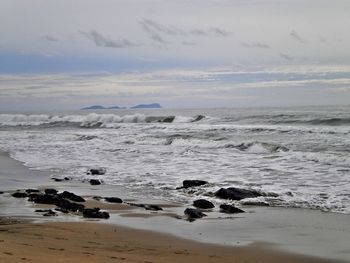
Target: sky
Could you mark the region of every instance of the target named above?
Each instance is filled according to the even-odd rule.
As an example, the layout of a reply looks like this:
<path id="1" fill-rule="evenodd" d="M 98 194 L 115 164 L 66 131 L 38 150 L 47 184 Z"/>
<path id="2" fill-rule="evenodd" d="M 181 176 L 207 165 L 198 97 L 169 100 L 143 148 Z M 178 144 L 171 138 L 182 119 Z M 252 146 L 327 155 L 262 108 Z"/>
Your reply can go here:
<path id="1" fill-rule="evenodd" d="M 0 0 L 0 111 L 23 110 L 47 110 L 78 109 L 85 106 L 98 104 L 108 106 L 131 106 L 136 104 L 157 102 L 166 108 L 283 106 L 327 105 L 350 105 L 350 99 L 350 0 L 138 0 Z"/>

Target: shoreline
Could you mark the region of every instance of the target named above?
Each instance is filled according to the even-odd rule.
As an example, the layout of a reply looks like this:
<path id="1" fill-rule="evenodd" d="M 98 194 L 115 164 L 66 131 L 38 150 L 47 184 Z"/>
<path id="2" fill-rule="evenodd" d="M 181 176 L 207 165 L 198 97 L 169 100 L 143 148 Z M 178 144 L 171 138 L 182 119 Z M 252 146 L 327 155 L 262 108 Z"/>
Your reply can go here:
<path id="1" fill-rule="evenodd" d="M 281 262 L 292 263 L 296 262 L 303 263 L 333 263 L 342 261 L 322 259 L 279 251 L 269 246 L 258 244 L 241 247 L 231 247 L 200 243 L 189 240 L 174 237 L 169 235 L 158 233 L 102 224 L 82 222 L 69 223 L 20 224 L 0 225 L 0 238 L 1 246 L 0 260 L 8 263 L 25 261 L 30 262 L 46 262 L 49 255 L 51 262 L 175 262 L 243 262 L 247 263 L 262 262 L 277 263 Z"/>
<path id="2" fill-rule="evenodd" d="M 84 233 L 95 228 L 94 232 L 109 233 L 114 228 L 123 229 L 125 235 L 135 237 L 129 243 L 141 242 L 142 252 L 147 247 L 157 245 L 143 238 L 150 237 L 156 242 L 164 236 L 168 242 L 178 244 L 177 248 L 171 252 L 164 247 L 159 249 L 158 258 L 152 255 L 152 262 L 162 262 L 167 255 L 173 254 L 175 260 L 167 257 L 166 262 L 173 262 L 181 255 L 187 258 L 189 252 L 197 261 L 197 256 L 204 262 L 232 262 L 232 258 L 239 254 L 241 258 L 236 262 L 254 262 L 258 259 L 262 262 L 333 262 L 339 260 L 349 260 L 350 251 L 339 248 L 340 257 L 336 258 L 323 251 L 329 245 L 338 246 L 331 237 L 343 240 L 338 234 L 346 235 L 350 230 L 350 224 L 343 224 L 344 220 L 348 219 L 348 215 L 336 215 L 313 211 L 306 211 L 299 209 L 251 207 L 246 209 L 249 213 L 229 218 L 218 218 L 221 216 L 214 213 L 208 218 L 191 223 L 171 217 L 171 213 L 176 214 L 183 214 L 184 207 L 170 204 L 164 213 L 151 212 L 138 209 L 122 209 L 118 207 L 101 207 L 112 210 L 110 220 L 93 222 L 78 218 L 44 218 L 40 215 L 33 216 L 34 205 L 28 205 L 25 201 L 9 197 L 6 191 L 34 187 L 53 187 L 60 190 L 68 190 L 84 196 L 91 196 L 102 192 L 106 196 L 119 196 L 128 199 L 127 192 L 122 187 L 100 186 L 91 186 L 85 183 L 75 181 L 59 182 L 53 182 L 46 172 L 30 170 L 19 162 L 11 158 L 5 153 L 0 153 L 0 159 L 2 170 L 0 174 L 1 180 L 7 183 L 5 188 L 3 183 L 0 190 L 6 193 L 0 196 L 0 205 L 5 208 L 2 212 L 2 216 L 10 216 L 15 219 L 30 219 L 38 223 L 18 223 L 7 225 L 1 224 L 0 239 L 5 244 L 9 234 L 14 228 L 17 235 L 10 238 L 14 244 L 19 242 L 24 231 L 31 231 L 34 237 L 45 230 L 50 230 L 51 235 L 44 238 L 53 240 L 63 227 L 66 231 L 65 236 L 78 227 Z M 331 238 L 319 242 L 317 249 L 310 254 L 297 247 L 319 238 Z M 178 249 L 184 249 L 181 244 L 190 244 L 197 248 L 183 254 L 175 253 Z M 132 255 L 129 262 L 139 262 L 139 250 L 137 255 L 123 251 L 121 258 L 127 255 Z M 228 257 L 216 258 L 206 253 L 208 249 L 216 255 L 224 253 Z M 17 262 L 11 260 L 11 255 L 4 253 L 0 257 L 6 257 L 6 262 Z M 69 241 L 55 240 L 62 246 L 68 245 Z M 101 256 L 98 260 L 110 260 L 115 263 L 115 258 L 105 258 Z M 91 233 L 84 240 L 93 239 L 95 234 Z M 101 251 L 111 251 L 106 244 Z M 120 242 L 117 237 L 109 236 L 115 242 Z M 314 221 L 309 224 L 303 223 L 305 219 Z M 340 222 L 339 229 L 332 229 Z M 158 204 L 157 200 L 146 200 Z M 251 254 L 259 256 L 250 258 Z M 261 238 L 265 238 L 263 246 Z M 296 244 L 302 240 L 304 244 Z M 53 253 L 51 248 L 47 253 Z M 319 259 L 328 257 L 333 259 Z M 229 236 L 228 230 L 233 233 Z M 225 239 L 232 241 L 226 243 Z M 236 240 L 231 240 L 234 235 Z M 70 262 L 68 257 L 65 262 Z M 85 257 L 83 262 L 88 262 Z M 306 229 L 309 233 L 303 233 Z M 306 247 L 307 251 L 312 248 Z M 286 237 L 291 234 L 290 239 Z M 37 250 L 38 256 L 41 252 Z M 18 249 L 24 249 L 14 246 Z"/>

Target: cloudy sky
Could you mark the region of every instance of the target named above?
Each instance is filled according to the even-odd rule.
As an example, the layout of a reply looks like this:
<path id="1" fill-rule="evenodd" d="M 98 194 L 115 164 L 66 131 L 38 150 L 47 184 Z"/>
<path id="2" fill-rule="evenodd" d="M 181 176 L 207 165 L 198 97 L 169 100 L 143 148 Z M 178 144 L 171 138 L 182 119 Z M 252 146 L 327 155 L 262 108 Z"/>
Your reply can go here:
<path id="1" fill-rule="evenodd" d="M 130 106 L 137 103 L 159 102 L 166 108 L 273 106 L 350 104 L 350 0 L 138 0 L 0 0 L 0 110 L 16 110 L 76 109 L 91 104 Z"/>

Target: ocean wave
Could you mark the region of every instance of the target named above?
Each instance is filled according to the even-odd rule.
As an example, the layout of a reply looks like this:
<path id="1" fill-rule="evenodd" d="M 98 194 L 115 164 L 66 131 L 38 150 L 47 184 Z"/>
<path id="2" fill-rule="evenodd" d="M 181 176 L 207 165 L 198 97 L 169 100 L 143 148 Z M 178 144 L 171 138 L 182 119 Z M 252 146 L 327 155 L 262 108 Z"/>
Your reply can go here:
<path id="1" fill-rule="evenodd" d="M 241 151 L 251 153 L 267 153 L 282 152 L 286 152 L 290 150 L 290 149 L 282 145 L 271 143 L 255 141 L 255 142 L 230 143 L 225 142 L 225 140 L 203 140 L 196 138 L 192 138 L 188 136 L 184 136 L 180 137 L 176 136 L 172 136 L 167 138 L 164 144 L 166 145 L 170 145 L 184 147 L 195 147 L 217 149 L 225 149 L 232 148 Z"/>
<path id="2" fill-rule="evenodd" d="M 304 119 L 289 119 L 275 120 L 271 122 L 274 124 L 296 124 L 311 125 L 315 125 L 334 126 L 338 126 L 349 125 L 350 123 L 350 118 L 348 117 L 336 117 L 332 118 L 324 118 Z"/>
<path id="3" fill-rule="evenodd" d="M 282 145 L 270 143 L 262 142 L 247 142 L 249 143 L 233 144 L 227 144 L 226 143 L 225 148 L 234 148 L 239 150 L 248 152 L 253 153 L 265 153 L 282 152 L 286 152 L 290 149 Z"/>
<path id="4" fill-rule="evenodd" d="M 116 124 L 125 123 L 185 123 L 198 122 L 206 117 L 202 115 L 198 115 L 190 117 L 178 116 L 148 116 L 141 114 L 125 115 L 121 116 L 114 114 L 102 114 L 93 113 L 86 115 L 62 115 L 64 116 L 57 115 L 35 114 L 30 115 L 20 114 L 0 114 L 0 126 L 49 126 L 73 126 L 101 128 L 114 128 Z"/>

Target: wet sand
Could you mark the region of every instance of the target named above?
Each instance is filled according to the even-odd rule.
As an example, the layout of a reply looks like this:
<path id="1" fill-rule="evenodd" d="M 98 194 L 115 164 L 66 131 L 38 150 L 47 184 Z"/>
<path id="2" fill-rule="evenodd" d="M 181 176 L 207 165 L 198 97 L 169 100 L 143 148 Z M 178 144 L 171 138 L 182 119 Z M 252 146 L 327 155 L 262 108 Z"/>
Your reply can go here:
<path id="1" fill-rule="evenodd" d="M 142 262 L 146 263 L 153 262 L 213 262 L 278 263 L 282 262 L 287 263 L 297 262 L 302 263 L 323 263 L 336 261 L 318 259 L 281 252 L 261 245 L 252 245 L 240 248 L 203 244 L 149 231 L 135 230 L 121 227 L 95 223 L 79 222 L 75 223 L 54 223 L 36 224 L 20 223 L 0 225 L 0 261 L 9 263 L 16 262 L 75 262 Z"/>
<path id="2" fill-rule="evenodd" d="M 112 204 L 91 200 L 93 195 L 118 196 L 128 200 L 126 189 L 104 185 L 94 186 L 77 181 L 55 182 L 49 179 L 48 172 L 32 171 L 4 153 L 0 153 L 0 160 L 0 191 L 4 192 L 0 197 L 0 262 L 130 262 L 279 262 L 335 262 L 340 259 L 349 262 L 350 251 L 345 243 L 350 230 L 347 216 L 311 211 L 271 208 L 246 208 L 248 214 L 225 218 L 214 212 L 205 219 L 190 223 L 182 219 L 174 219 L 175 215 L 183 215 L 184 207 L 173 204 L 160 203 L 156 199 L 152 202 L 161 204 L 166 210 L 162 212 L 151 212 L 121 204 Z M 47 207 L 30 204 L 27 200 L 10 197 L 11 192 L 17 189 L 34 188 L 44 188 L 46 187 L 56 188 L 61 191 L 68 190 L 87 197 L 89 207 L 97 206 L 110 212 L 112 217 L 108 220 L 89 220 L 76 216 L 60 216 L 47 218 L 34 213 L 34 209 Z M 286 250 L 317 256 L 313 257 L 286 252 Z M 237 240 L 248 241 L 244 246 Z M 138 203 L 142 200 L 129 200 Z M 276 243 L 281 245 L 277 250 Z M 243 246 L 233 246 L 239 243 Z M 305 250 L 299 249 L 304 246 Z"/>

